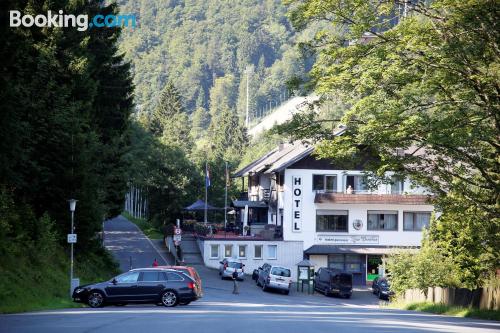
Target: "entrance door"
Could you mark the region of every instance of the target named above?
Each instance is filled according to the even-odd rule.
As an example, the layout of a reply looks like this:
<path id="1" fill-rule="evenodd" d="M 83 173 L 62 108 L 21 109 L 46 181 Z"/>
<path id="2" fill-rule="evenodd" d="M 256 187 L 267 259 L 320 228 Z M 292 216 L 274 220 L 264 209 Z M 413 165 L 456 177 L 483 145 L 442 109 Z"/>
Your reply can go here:
<path id="1" fill-rule="evenodd" d="M 380 255 L 368 255 L 367 262 L 367 281 L 371 283 L 376 278 L 380 276 L 382 272 L 381 273 L 380 268 L 382 264 L 382 256 Z"/>

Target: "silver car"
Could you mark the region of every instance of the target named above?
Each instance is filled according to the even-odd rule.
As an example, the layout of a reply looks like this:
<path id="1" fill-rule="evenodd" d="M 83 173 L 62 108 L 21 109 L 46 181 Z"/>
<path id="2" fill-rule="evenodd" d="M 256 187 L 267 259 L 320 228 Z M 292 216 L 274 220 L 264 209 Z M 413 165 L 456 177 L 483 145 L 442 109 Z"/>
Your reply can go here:
<path id="1" fill-rule="evenodd" d="M 234 272 L 236 271 L 238 276 L 237 279 L 240 280 L 244 280 L 244 266 L 241 262 L 225 259 L 222 261 L 220 261 L 219 272 L 220 277 L 221 275 L 221 279 L 230 278 L 232 278 Z"/>
<path id="2" fill-rule="evenodd" d="M 288 268 L 280 266 L 273 266 L 268 264 L 264 264 L 259 274 L 257 281 L 257 285 L 262 287 L 263 291 L 266 291 L 268 289 L 277 289 L 283 292 L 288 296 L 290 289 L 292 280 L 291 275 L 291 270 Z"/>

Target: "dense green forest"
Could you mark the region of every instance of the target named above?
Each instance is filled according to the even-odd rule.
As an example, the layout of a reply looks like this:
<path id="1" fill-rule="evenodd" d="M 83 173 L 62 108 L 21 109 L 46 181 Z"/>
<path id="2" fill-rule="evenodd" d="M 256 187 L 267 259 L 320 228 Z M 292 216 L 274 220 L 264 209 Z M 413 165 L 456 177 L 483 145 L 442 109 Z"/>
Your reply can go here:
<path id="1" fill-rule="evenodd" d="M 0 86 L 1 113 L 0 150 L 0 285 L 1 311 L 23 310 L 27 308 L 48 305 L 57 306 L 61 300 L 67 299 L 69 288 L 69 268 L 66 251 L 65 236 L 70 230 L 69 198 L 78 199 L 75 215 L 75 227 L 78 238 L 75 251 L 77 266 L 76 275 L 86 281 L 106 277 L 116 272 L 116 265 L 103 250 L 97 236 L 102 227 L 102 221 L 121 212 L 129 174 L 124 158 L 130 146 L 130 116 L 133 110 L 132 81 L 128 64 L 116 50 L 120 29 L 90 29 L 84 32 L 69 28 L 8 27 L 8 10 L 16 9 L 33 14 L 62 10 L 76 14 L 112 13 L 117 11 L 116 5 L 103 6 L 101 1 L 2 1 L 1 15 Z M 26 302 L 26 296 L 39 294 L 39 299 Z"/>
<path id="2" fill-rule="evenodd" d="M 138 13 L 139 28 L 125 31 L 120 48 L 131 62 L 134 75 L 135 97 L 138 109 L 142 112 L 150 113 L 159 101 L 159 93 L 169 80 L 174 82 L 182 97 L 186 112 L 192 116 L 196 126 L 206 129 L 208 124 L 201 119 L 213 117 L 215 110 L 210 110 L 215 101 L 226 100 L 227 105 L 243 118 L 246 104 L 246 68 L 249 72 L 250 109 L 255 113 L 270 105 L 274 106 L 291 93 L 287 90 L 286 81 L 294 77 L 305 77 L 308 66 L 293 42 L 298 38 L 286 17 L 286 8 L 280 0 L 206 1 L 119 0 L 121 13 Z"/>

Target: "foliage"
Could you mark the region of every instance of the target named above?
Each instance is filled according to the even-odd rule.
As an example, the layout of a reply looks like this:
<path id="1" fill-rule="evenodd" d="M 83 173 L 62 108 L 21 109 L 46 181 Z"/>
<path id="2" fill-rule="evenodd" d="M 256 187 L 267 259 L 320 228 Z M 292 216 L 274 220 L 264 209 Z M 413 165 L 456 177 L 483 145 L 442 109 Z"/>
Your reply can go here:
<path id="1" fill-rule="evenodd" d="M 69 232 L 69 212 L 67 200 L 72 197 L 79 200 L 75 214 L 76 228 L 79 238 L 77 249 L 86 249 L 96 232 L 100 230 L 103 219 L 120 213 L 126 188 L 127 174 L 122 158 L 127 148 L 129 119 L 132 108 L 132 83 L 129 74 L 129 66 L 117 52 L 116 45 L 121 29 L 90 29 L 84 32 L 71 28 L 65 29 L 17 28 L 1 25 L 0 40 L 3 46 L 0 55 L 2 66 L 0 78 L 0 99 L 2 103 L 0 142 L 0 183 L 11 191 L 16 204 L 30 206 L 38 219 L 45 213 L 56 221 L 54 228 L 58 236 Z M 97 12 L 105 15 L 116 12 L 116 5 L 103 6 L 101 1 L 42 1 L 32 2 L 10 0 L 1 4 L 7 8 L 33 14 L 59 10 L 92 16 Z M 7 15 L 8 11 L 2 11 L 2 15 Z"/>
<path id="2" fill-rule="evenodd" d="M 152 225 L 148 220 L 140 218 L 136 218 L 127 212 L 123 212 L 122 215 L 130 221 L 137 225 L 146 236 L 150 239 L 163 239 L 163 233 L 157 228 Z"/>
<path id="3" fill-rule="evenodd" d="M 183 207 L 193 202 L 198 195 L 202 182 L 202 177 L 194 164 L 188 158 L 185 151 L 180 147 L 162 142 L 162 138 L 156 137 L 137 122 L 133 122 L 132 127 L 132 148 L 127 155 L 130 171 L 130 182 L 145 190 L 148 203 L 148 219 L 156 229 L 165 224 L 174 223 L 176 219 L 181 217 L 181 211 Z"/>
<path id="4" fill-rule="evenodd" d="M 209 227 L 201 223 L 198 223 L 194 225 L 194 229 L 195 233 L 199 235 L 204 236 L 208 235 L 210 231 Z"/>
<path id="5" fill-rule="evenodd" d="M 473 308 L 466 308 L 460 307 L 450 306 L 440 303 L 422 302 L 417 303 L 412 303 L 398 306 L 407 310 L 412 310 L 432 313 L 437 314 L 452 315 L 450 316 L 473 318 L 489 320 L 493 320 L 500 321 L 500 311 L 496 310 L 484 310 Z"/>
<path id="6" fill-rule="evenodd" d="M 230 80 L 231 90 L 226 96 L 232 109 L 241 117 L 246 109 L 246 68 L 252 69 L 249 82 L 250 92 L 250 109 L 255 112 L 268 105 L 270 100 L 279 101 L 286 90 L 286 80 L 293 76 L 303 76 L 307 67 L 297 49 L 293 48 L 292 41 L 297 37 L 285 17 L 286 7 L 279 1 L 265 1 L 257 0 L 222 2 L 214 0 L 197 0 L 186 3 L 177 1 L 147 0 L 140 1 L 130 0 L 118 0 L 122 13 L 136 13 L 141 28 L 124 31 L 121 48 L 133 66 L 136 95 L 136 102 L 143 113 L 149 114 L 154 110 L 160 98 L 159 92 L 169 79 L 175 82 L 189 115 L 201 106 L 207 110 L 211 102 L 209 96 L 219 78 Z"/>
<path id="7" fill-rule="evenodd" d="M 500 253 L 498 245 L 500 205 L 499 118 L 499 55 L 497 46 L 500 40 L 497 5 L 496 1 L 453 1 L 445 0 L 411 3 L 404 1 L 306 1 L 291 1 L 290 17 L 295 27 L 300 29 L 319 21 L 329 23 L 332 28 L 320 30 L 315 36 L 303 44 L 303 48 L 318 55 L 311 73 L 311 83 L 319 94 L 328 96 L 337 95 L 348 109 L 342 118 L 319 119 L 313 111 L 280 128 L 293 136 L 320 141 L 316 151 L 319 157 L 356 162 L 354 157 L 368 153 L 380 157 L 366 167 L 382 177 L 386 171 L 394 171 L 428 188 L 435 194 L 434 203 L 442 215 L 428 237 L 437 244 L 443 257 L 451 256 L 460 269 L 460 281 L 470 287 L 481 284 L 483 276 L 500 266 Z M 325 127 L 325 123 L 346 125 L 345 131 L 339 137 Z"/>
<path id="8" fill-rule="evenodd" d="M 3 228 L 0 237 L 0 289 L 0 312 L 14 312 L 77 306 L 69 300 L 69 253 L 59 244 L 59 240 L 55 231 L 55 222 L 46 215 L 37 219 L 28 206 L 15 204 L 11 194 L 3 189 L 0 192 L 0 224 Z M 100 245 L 93 243 L 92 247 L 88 246 L 85 256 L 76 252 L 75 269 L 75 276 L 80 278 L 82 284 L 101 280 L 105 280 L 118 273 L 117 265 Z"/>

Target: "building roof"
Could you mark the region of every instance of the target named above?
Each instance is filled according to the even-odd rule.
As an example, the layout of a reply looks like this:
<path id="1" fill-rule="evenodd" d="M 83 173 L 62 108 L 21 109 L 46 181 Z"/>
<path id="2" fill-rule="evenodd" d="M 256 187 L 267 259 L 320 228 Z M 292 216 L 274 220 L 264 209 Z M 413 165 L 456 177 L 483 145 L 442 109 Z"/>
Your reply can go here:
<path id="1" fill-rule="evenodd" d="M 314 202 L 318 204 L 326 203 L 345 204 L 350 204 L 354 203 L 359 204 L 391 204 L 414 205 L 432 204 L 430 203 L 431 195 L 423 195 L 413 194 L 409 195 L 403 194 L 355 194 L 333 193 L 317 193 Z"/>
<path id="2" fill-rule="evenodd" d="M 234 207 L 239 208 L 243 208 L 246 206 L 248 206 L 250 208 L 266 208 L 269 206 L 263 201 L 251 201 L 237 200 L 233 200 L 232 204 L 233 204 Z"/>
<path id="3" fill-rule="evenodd" d="M 184 208 L 184 210 L 189 211 L 201 211 L 205 210 L 205 201 L 203 201 L 199 199 L 200 200 L 198 200 L 192 204 Z M 215 207 L 209 204 L 207 204 L 207 210 L 219 210 L 220 208 Z"/>
<path id="4" fill-rule="evenodd" d="M 239 170 L 234 175 L 234 177 L 243 177 L 253 173 L 269 173 L 282 171 L 282 170 L 303 158 L 311 154 L 314 150 L 314 146 L 302 143 L 299 141 L 289 144 L 284 144 L 258 159 Z"/>
<path id="5" fill-rule="evenodd" d="M 405 247 L 383 246 L 370 246 L 348 245 L 314 245 L 304 251 L 304 254 L 312 255 L 319 254 L 389 254 L 396 250 L 406 249 L 407 250 L 417 250 L 417 247 Z"/>

